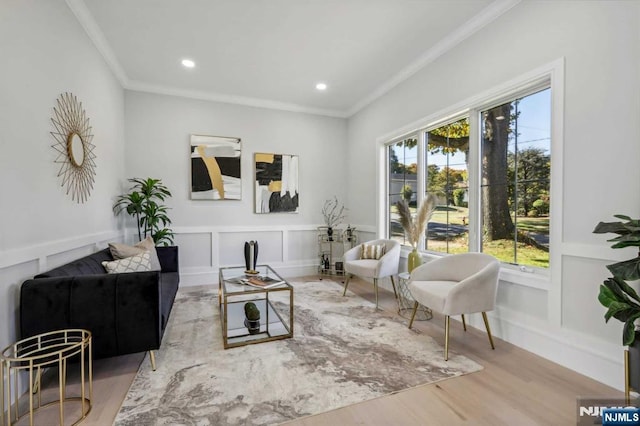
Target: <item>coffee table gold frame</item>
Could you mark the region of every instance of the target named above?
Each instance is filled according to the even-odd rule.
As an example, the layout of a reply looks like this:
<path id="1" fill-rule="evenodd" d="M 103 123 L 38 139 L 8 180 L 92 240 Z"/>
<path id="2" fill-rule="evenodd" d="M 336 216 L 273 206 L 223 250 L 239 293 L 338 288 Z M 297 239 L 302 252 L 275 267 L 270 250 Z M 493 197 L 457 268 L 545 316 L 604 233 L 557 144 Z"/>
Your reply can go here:
<path id="1" fill-rule="evenodd" d="M 259 288 L 230 282 L 229 278 L 231 275 L 235 279 L 244 272 L 244 267 L 224 267 L 219 269 L 219 285 L 218 298 L 221 315 L 221 324 L 224 349 L 289 338 L 293 338 L 294 316 L 294 288 L 268 265 L 256 265 L 256 269 L 259 274 L 269 276 L 282 281 L 281 285 L 269 288 Z M 259 333 L 260 337 L 233 342 L 229 342 L 229 309 L 231 305 L 243 304 L 249 301 L 264 303 L 264 308 L 266 331 Z M 273 306 L 268 295 L 280 292 L 289 292 L 289 314 L 287 318 L 279 313 Z M 270 333 L 270 319 L 269 315 L 270 309 L 275 316 L 276 322 L 282 326 L 286 332 L 274 334 Z"/>
<path id="2" fill-rule="evenodd" d="M 59 405 L 59 419 L 60 425 L 64 425 L 64 403 L 68 401 L 81 401 L 81 415 L 72 425 L 76 425 L 85 419 L 91 410 L 92 388 L 92 362 L 91 353 L 92 337 L 89 331 L 81 329 L 64 329 L 41 334 L 21 340 L 5 348 L 0 354 L 0 415 L 2 420 L 0 424 L 10 426 L 26 415 L 29 414 L 29 425 L 34 426 L 34 414 L 38 409 L 57 404 Z M 58 399 L 43 404 L 41 396 L 41 378 L 44 368 L 58 367 Z M 66 397 L 66 385 L 67 361 L 76 355 L 80 356 L 81 396 Z M 29 405 L 29 411 L 21 414 L 19 408 L 19 396 L 18 376 L 20 372 L 28 372 L 29 387 L 28 391 Z M 12 422 L 12 387 L 14 392 L 14 418 Z M 88 399 L 85 387 L 88 380 Z M 37 405 L 33 403 L 35 394 L 37 398 Z M 11 382 L 13 373 L 13 387 Z M 5 414 L 5 402 L 7 409 Z"/>

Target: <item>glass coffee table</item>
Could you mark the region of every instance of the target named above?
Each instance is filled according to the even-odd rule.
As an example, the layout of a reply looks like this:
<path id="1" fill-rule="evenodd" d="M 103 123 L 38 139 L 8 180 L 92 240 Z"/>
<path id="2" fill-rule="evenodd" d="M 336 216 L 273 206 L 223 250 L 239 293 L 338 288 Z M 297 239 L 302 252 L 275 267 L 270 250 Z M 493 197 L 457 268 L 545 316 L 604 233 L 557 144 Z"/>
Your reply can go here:
<path id="1" fill-rule="evenodd" d="M 293 288 L 287 281 L 282 278 L 268 265 L 257 265 L 256 270 L 257 274 L 245 274 L 245 267 L 235 267 L 219 268 L 219 303 L 224 349 L 293 337 Z M 245 303 L 253 302 L 260 312 L 259 324 L 254 324 L 247 323 L 245 315 Z M 261 287 L 257 284 L 251 285 L 246 282 L 250 279 L 257 277 L 271 283 L 265 287 Z"/>

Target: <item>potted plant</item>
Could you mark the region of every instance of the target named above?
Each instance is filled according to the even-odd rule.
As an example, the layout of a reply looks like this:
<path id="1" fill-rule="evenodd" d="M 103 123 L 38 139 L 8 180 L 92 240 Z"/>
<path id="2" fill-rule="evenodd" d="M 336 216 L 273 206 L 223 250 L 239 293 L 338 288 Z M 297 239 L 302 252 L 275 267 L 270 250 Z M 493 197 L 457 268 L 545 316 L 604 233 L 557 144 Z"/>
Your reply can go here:
<path id="1" fill-rule="evenodd" d="M 598 299 L 607 310 L 604 316 L 606 323 L 612 317 L 624 323 L 622 340 L 623 344 L 629 347 L 628 358 L 625 362 L 625 392 L 629 398 L 629 385 L 638 391 L 640 387 L 640 332 L 635 322 L 640 318 L 640 297 L 634 288 L 629 285 L 627 281 L 635 281 L 640 279 L 640 251 L 637 257 L 606 266 L 614 276 L 606 279 L 600 287 Z M 600 222 L 594 229 L 593 233 L 611 233 L 618 235 L 614 238 L 607 241 L 614 242 L 611 248 L 640 247 L 640 220 L 623 215 L 613 215 L 622 221 L 610 222 Z"/>
<path id="2" fill-rule="evenodd" d="M 247 302 L 244 306 L 245 316 L 244 325 L 248 330 L 251 335 L 260 333 L 260 312 L 255 303 L 251 302 Z"/>
<path id="3" fill-rule="evenodd" d="M 405 232 L 406 237 L 413 248 L 408 258 L 408 271 L 410 272 L 422 263 L 422 259 L 417 249 L 418 243 L 423 233 L 425 232 L 427 224 L 435 210 L 436 204 L 436 197 L 429 193 L 418 209 L 415 219 L 412 214 L 408 203 L 403 199 L 396 202 L 397 210 L 400 218 L 400 222 Z"/>
<path id="4" fill-rule="evenodd" d="M 333 241 L 333 228 L 341 223 L 345 216 L 345 207 L 340 205 L 335 195 L 333 199 L 326 200 L 322 209 L 322 212 L 327 228 L 328 241 Z"/>
<path id="5" fill-rule="evenodd" d="M 149 178 L 145 179 L 133 178 L 128 180 L 133 184 L 129 193 L 119 196 L 113 208 L 116 215 L 124 211 L 135 218 L 138 230 L 139 241 L 141 241 L 149 235 L 151 235 L 156 245 L 162 244 L 166 246 L 173 242 L 173 232 L 166 226 L 172 223 L 167 214 L 168 209 L 163 203 L 165 199 L 171 197 L 171 193 L 162 183 L 161 179 L 155 179 Z"/>

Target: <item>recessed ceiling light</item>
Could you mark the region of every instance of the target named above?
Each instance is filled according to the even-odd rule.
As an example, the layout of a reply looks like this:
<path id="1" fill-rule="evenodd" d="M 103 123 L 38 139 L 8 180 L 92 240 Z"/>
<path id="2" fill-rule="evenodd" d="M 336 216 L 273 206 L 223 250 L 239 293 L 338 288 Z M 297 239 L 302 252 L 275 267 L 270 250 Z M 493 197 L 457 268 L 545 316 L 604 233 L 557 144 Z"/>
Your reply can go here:
<path id="1" fill-rule="evenodd" d="M 325 83 L 319 82 L 321 83 L 317 83 L 315 87 L 316 87 L 317 90 L 322 91 L 326 90 L 327 88 L 327 84 Z"/>
<path id="2" fill-rule="evenodd" d="M 187 59 L 183 59 L 181 62 L 184 67 L 189 68 L 193 68 L 195 67 L 195 63 L 193 60 Z"/>

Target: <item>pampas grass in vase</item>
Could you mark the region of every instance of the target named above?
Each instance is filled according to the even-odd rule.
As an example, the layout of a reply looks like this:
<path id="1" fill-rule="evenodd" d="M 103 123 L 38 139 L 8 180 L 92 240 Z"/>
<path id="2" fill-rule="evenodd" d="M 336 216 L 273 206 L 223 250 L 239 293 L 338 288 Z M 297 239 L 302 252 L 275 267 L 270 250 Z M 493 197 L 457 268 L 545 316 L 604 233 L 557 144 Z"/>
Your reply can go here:
<path id="1" fill-rule="evenodd" d="M 405 232 L 406 237 L 413 249 L 408 258 L 408 271 L 410 272 L 422 263 L 422 259 L 417 250 L 418 243 L 425 231 L 428 223 L 436 207 L 436 197 L 429 193 L 418 209 L 415 218 L 412 214 L 406 200 L 399 200 L 396 204 L 401 224 Z"/>

